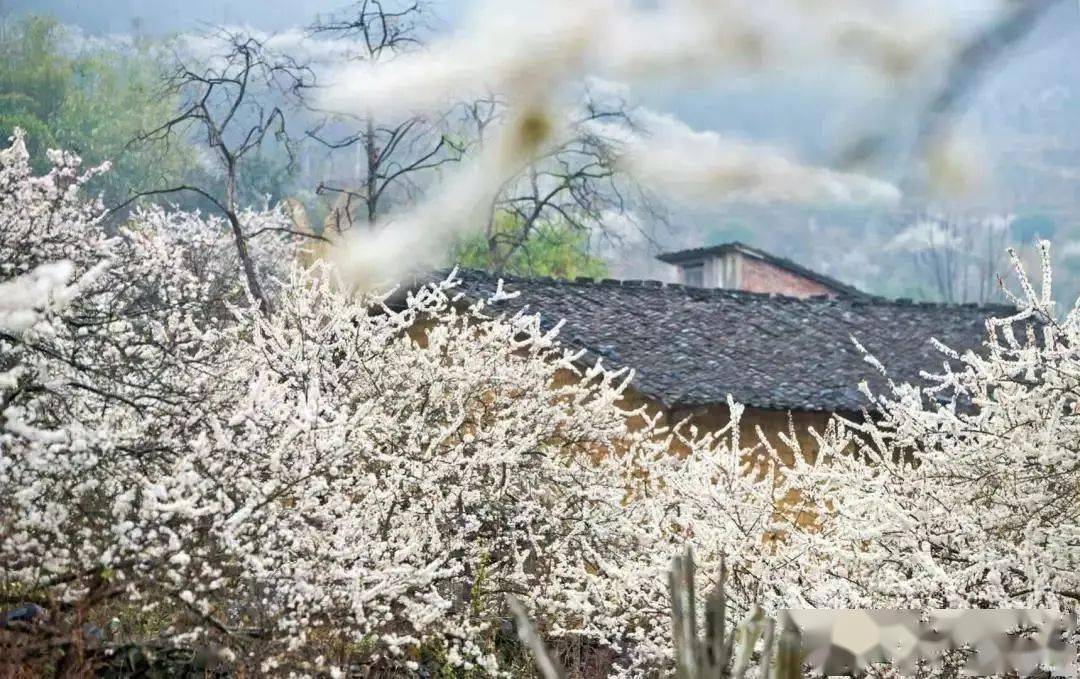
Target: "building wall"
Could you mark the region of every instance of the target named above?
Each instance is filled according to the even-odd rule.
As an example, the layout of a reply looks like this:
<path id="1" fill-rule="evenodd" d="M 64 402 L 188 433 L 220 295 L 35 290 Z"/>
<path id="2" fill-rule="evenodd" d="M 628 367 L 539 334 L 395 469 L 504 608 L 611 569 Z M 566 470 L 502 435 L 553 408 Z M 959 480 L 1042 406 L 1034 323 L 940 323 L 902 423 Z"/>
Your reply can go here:
<path id="1" fill-rule="evenodd" d="M 801 449 L 807 452 L 816 452 L 815 442 L 809 431 L 811 427 L 818 431 L 823 431 L 831 415 L 827 413 L 807 412 L 794 412 L 790 413 L 783 411 L 758 409 L 747 407 L 740 421 L 740 443 L 745 448 L 752 448 L 760 441 L 758 432 L 759 428 L 771 445 L 775 447 L 788 463 L 792 461 L 789 448 L 779 438 L 780 434 L 787 435 L 792 427 Z M 730 411 L 725 404 L 715 404 L 689 410 L 679 409 L 669 413 L 668 418 L 673 422 L 689 417 L 691 423 L 697 426 L 699 430 L 714 432 L 723 429 L 730 421 Z"/>
<path id="2" fill-rule="evenodd" d="M 798 411 L 789 413 L 785 411 L 760 409 L 747 407 L 740 420 L 740 444 L 743 449 L 754 448 L 760 441 L 758 429 L 789 464 L 793 461 L 791 449 L 781 441 L 780 435 L 788 435 L 792 427 L 801 450 L 815 454 L 817 447 L 810 428 L 822 433 L 831 417 L 831 413 Z M 661 412 L 661 424 L 668 426 L 687 420 L 702 433 L 720 431 L 726 427 L 730 419 L 730 412 L 726 404 L 715 404 L 693 408 L 666 408 L 654 400 L 632 389 L 628 389 L 624 394 L 623 407 L 629 410 L 635 410 L 643 406 L 652 417 Z M 677 445 L 675 452 L 680 452 Z"/>
<path id="3" fill-rule="evenodd" d="M 753 257 L 740 256 L 740 279 L 739 289 L 751 292 L 781 294 L 796 297 L 807 297 L 821 295 L 836 296 L 834 291 L 822 284 Z"/>

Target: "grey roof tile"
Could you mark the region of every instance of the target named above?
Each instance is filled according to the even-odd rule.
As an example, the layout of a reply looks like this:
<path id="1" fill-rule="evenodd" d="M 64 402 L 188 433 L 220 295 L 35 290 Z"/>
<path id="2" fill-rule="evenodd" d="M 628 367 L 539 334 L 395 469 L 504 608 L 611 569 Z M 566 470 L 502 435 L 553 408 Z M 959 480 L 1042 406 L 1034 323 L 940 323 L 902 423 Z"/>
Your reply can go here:
<path id="1" fill-rule="evenodd" d="M 502 277 L 506 291 L 520 291 L 520 296 L 494 304 L 489 310 L 512 313 L 526 306 L 531 313 L 539 313 L 545 329 L 565 318 L 562 341 L 587 350 L 590 361 L 600 356 L 608 367 L 633 367 L 635 388 L 671 406 L 692 406 L 723 402 L 729 394 L 748 406 L 770 409 L 851 412 L 868 405 L 856 386 L 864 379 L 879 393 L 887 386 L 885 379 L 868 364 L 851 341 L 852 335 L 884 364 L 895 381 L 919 381 L 921 371 L 937 372 L 946 358 L 929 343 L 932 336 L 959 352 L 981 348 L 986 335 L 985 318 L 1015 311 L 1007 306 L 920 304 L 869 297 L 797 298 L 729 290 L 693 288 L 638 281 L 572 281 L 520 278 L 468 270 L 458 271 L 462 291 L 469 298 L 487 298 Z"/>

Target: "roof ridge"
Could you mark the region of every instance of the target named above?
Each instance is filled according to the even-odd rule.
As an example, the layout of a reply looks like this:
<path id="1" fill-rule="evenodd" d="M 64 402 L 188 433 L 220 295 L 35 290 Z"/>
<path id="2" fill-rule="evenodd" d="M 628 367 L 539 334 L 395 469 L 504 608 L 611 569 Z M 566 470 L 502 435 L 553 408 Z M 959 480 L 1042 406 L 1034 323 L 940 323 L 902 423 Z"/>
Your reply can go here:
<path id="1" fill-rule="evenodd" d="M 866 292 L 826 274 L 817 271 L 788 258 L 782 257 L 739 241 L 731 241 L 715 245 L 658 254 L 656 259 L 672 264 L 700 257 L 705 257 L 735 250 L 756 257 L 788 271 L 831 288 L 837 292 L 855 296 L 870 296 Z"/>
<path id="2" fill-rule="evenodd" d="M 484 277 L 493 280 L 501 279 L 507 283 L 521 282 L 576 286 L 596 286 L 655 289 L 663 289 L 715 296 L 740 297 L 809 303 L 847 303 L 859 305 L 902 306 L 942 309 L 974 309 L 1008 311 L 1015 311 L 1018 307 L 1002 302 L 965 303 L 955 302 L 940 302 L 902 297 L 893 298 L 865 293 L 858 295 L 850 295 L 840 292 L 834 297 L 823 295 L 801 297 L 779 293 L 770 293 L 717 287 L 695 286 L 653 279 L 631 279 L 578 277 L 573 279 L 567 279 L 550 276 L 523 276 L 516 274 L 498 273 L 476 268 L 457 267 L 458 273 Z M 449 269 L 437 270 L 449 273 Z"/>

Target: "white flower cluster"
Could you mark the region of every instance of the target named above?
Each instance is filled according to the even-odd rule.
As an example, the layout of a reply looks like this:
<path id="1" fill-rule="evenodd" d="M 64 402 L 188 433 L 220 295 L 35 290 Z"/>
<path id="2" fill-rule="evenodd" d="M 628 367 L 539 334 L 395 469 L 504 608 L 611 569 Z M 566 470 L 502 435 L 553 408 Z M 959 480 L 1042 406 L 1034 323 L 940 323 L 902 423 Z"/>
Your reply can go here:
<path id="1" fill-rule="evenodd" d="M 1039 320 L 1039 334 L 1014 343 L 1011 323 L 996 324 L 989 355 L 960 357 L 965 368 L 940 378 L 941 404 L 900 385 L 875 424 L 836 423 L 818 436 L 815 451 L 802 451 L 794 434 L 783 451 L 740 438 L 738 404 L 728 429 L 699 436 L 690 427 L 662 428 L 645 412 L 621 408 L 629 374 L 581 366 L 533 316 L 493 317 L 484 303 L 455 297 L 452 280 L 414 290 L 401 305 L 346 291 L 329 270 L 297 266 L 288 242 L 272 239 L 254 251 L 275 298 L 270 318 L 249 303 L 224 225 L 196 215 L 155 209 L 137 213 L 115 237 L 107 237 L 96 204 L 79 199 L 77 163 L 65 155 L 46 178 L 32 177 L 19 138 L 0 162 L 0 289 L 4 292 L 0 363 L 0 602 L 39 602 L 54 615 L 46 628 L 61 649 L 75 626 L 102 613 L 175 643 L 212 642 L 259 674 L 346 672 L 363 661 L 413 667 L 419 647 L 439 648 L 447 663 L 495 672 L 505 593 L 523 599 L 548 639 L 582 639 L 607 650 L 627 675 L 670 658 L 665 574 L 670 556 L 691 542 L 708 574 L 726 557 L 734 606 L 973 605 L 1066 605 L 1077 589 L 1078 483 L 1076 404 L 1080 321 L 1074 311 L 1061 323 L 1048 322 L 1048 298 L 1034 295 L 1021 322 Z M 15 661 L 33 659 L 34 644 L 4 649 Z M 262 229 L 280 214 L 246 214 L 251 229 Z"/>
<path id="2" fill-rule="evenodd" d="M 1023 294 L 1013 299 L 1019 310 L 1015 315 L 987 321 L 988 339 L 984 352 L 959 355 L 942 346 L 943 356 L 953 358 L 926 390 L 897 384 L 887 398 L 878 398 L 883 415 L 878 421 L 857 427 L 867 465 L 844 464 L 852 486 L 838 506 L 837 524 L 847 527 L 845 538 L 860 546 L 844 575 L 860 583 L 860 590 L 871 603 L 912 607 L 1043 608 L 1075 611 L 1080 600 L 1080 354 L 1080 308 L 1074 307 L 1059 319 L 1050 296 L 1049 243 L 1042 242 L 1042 289 L 1036 292 L 1015 254 L 1011 255 Z"/>
<path id="3" fill-rule="evenodd" d="M 31 600 L 68 611 L 119 605 L 126 616 L 166 615 L 171 624 L 160 631 L 180 642 L 209 637 L 267 672 L 333 664 L 302 653 L 316 642 L 344 644 L 390 656 L 433 641 L 454 664 L 495 669 L 492 646 L 507 592 L 527 600 L 551 636 L 592 639 L 622 655 L 625 667 L 667 653 L 663 574 L 672 548 L 688 535 L 670 500 L 707 461 L 726 474 L 710 491 L 726 498 L 748 485 L 723 439 L 700 443 L 686 460 L 668 454 L 675 434 L 650 425 L 634 429 L 618 404 L 629 375 L 595 367 L 584 373 L 535 316 L 488 317 L 484 303 L 467 304 L 453 297 L 453 281 L 418 289 L 395 311 L 377 297 L 350 294 L 327 270 L 302 270 L 279 240 L 257 252 L 276 298 L 269 319 L 249 304 L 225 227 L 196 215 L 155 209 L 139 212 L 111 239 L 98 219 L 100 208 L 62 185 L 82 181 L 65 163 L 44 178 L 32 177 L 19 139 L 5 157 L 6 199 L 2 207 L 4 284 L 33 292 L 20 298 L 39 323 L 1 336 L 4 373 L 0 471 L 0 559 L 12 602 Z M 66 306 L 40 304 L 40 284 L 51 260 L 64 261 L 60 282 L 96 271 Z M 716 546 L 744 538 L 740 529 L 708 530 Z M 761 499 L 758 533 L 772 525 L 773 506 Z M 274 214 L 247 215 L 249 230 L 263 230 Z M 41 196 L 40 186 L 61 188 Z"/>

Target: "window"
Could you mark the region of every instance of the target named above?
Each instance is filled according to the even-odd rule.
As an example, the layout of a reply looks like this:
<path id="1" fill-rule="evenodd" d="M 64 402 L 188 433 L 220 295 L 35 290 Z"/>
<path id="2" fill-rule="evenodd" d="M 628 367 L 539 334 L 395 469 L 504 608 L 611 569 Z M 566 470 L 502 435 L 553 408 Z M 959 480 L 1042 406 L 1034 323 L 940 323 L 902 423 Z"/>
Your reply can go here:
<path id="1" fill-rule="evenodd" d="M 704 287 L 704 264 L 699 262 L 699 263 L 685 265 L 682 267 L 683 279 L 683 283 L 688 286 Z"/>

